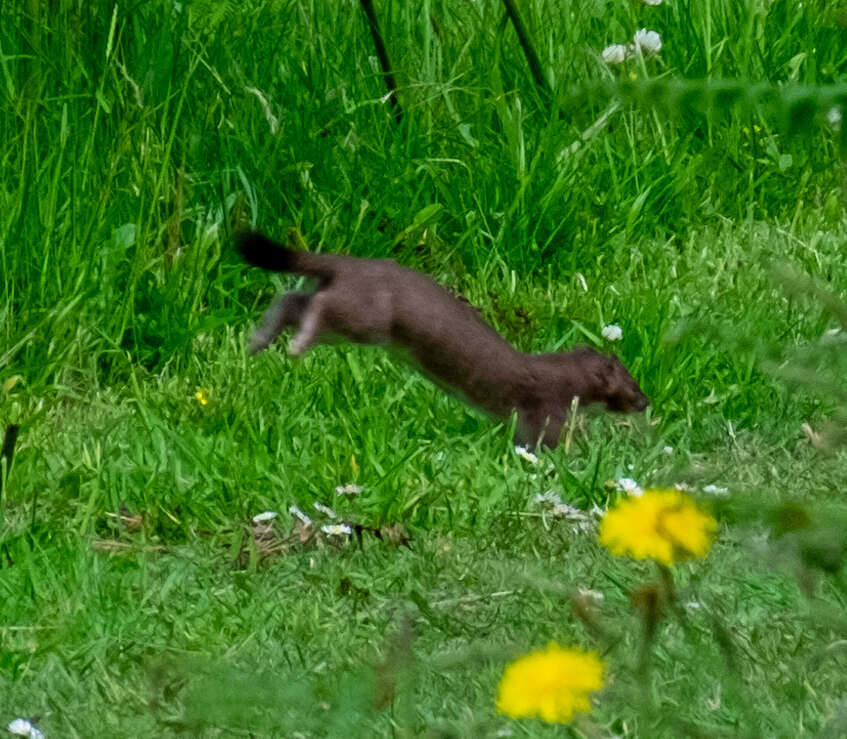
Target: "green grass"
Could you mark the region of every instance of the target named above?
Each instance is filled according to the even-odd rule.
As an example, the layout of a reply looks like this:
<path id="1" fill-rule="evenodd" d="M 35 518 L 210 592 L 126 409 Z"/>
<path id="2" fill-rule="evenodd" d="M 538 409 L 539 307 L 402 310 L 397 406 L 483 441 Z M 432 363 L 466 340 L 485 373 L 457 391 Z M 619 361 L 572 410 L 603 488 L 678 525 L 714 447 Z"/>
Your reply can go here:
<path id="1" fill-rule="evenodd" d="M 357 3 L 159 1 L 133 6 L 32 1 L 3 11 L 0 25 L 0 425 L 21 424 L 20 439 L 0 500 L 0 723 L 31 715 L 48 736 L 350 736 L 492 736 L 509 727 L 515 736 L 840 736 L 847 721 L 844 638 L 847 458 L 839 445 L 847 419 L 844 301 L 847 293 L 844 168 L 823 102 L 837 98 L 847 78 L 844 12 L 834 3 L 746 2 L 521 2 L 553 93 L 538 92 L 499 2 L 377 3 L 405 115 L 398 126 L 371 61 L 372 42 Z M 380 350 L 346 345 L 320 348 L 294 363 L 279 348 L 250 359 L 243 349 L 251 324 L 284 281 L 247 271 L 232 252 L 230 233 L 248 223 L 278 236 L 295 224 L 313 248 L 395 258 L 429 273 L 468 297 L 503 334 L 525 351 L 552 351 L 585 343 L 618 353 L 653 401 L 640 418 L 580 413 L 571 445 L 543 455 L 537 468 L 514 454 L 509 428 L 468 409 Z M 668 612 L 645 651 L 644 619 L 629 597 L 657 581 L 652 566 L 611 557 L 593 537 L 532 500 L 549 489 L 584 510 L 613 501 L 622 476 L 656 487 L 684 483 L 713 508 L 721 529 L 709 557 L 675 568 L 684 622 Z M 552 640 L 599 650 L 607 664 L 607 687 L 570 729 L 496 716 L 493 698 L 506 661 Z M 328 504 L 361 528 L 362 540 L 298 539 L 289 505 L 315 515 L 313 502 Z M 659 56 L 609 69 L 598 53 L 646 26 L 662 33 Z M 697 90 L 698 79 L 773 83 L 774 97 L 745 107 Z M 693 92 L 633 106 L 656 81 L 691 80 Z M 580 612 L 579 587 L 605 594 L 597 611 Z M 279 512 L 269 531 L 256 530 L 250 518 L 266 509 Z M 623 340 L 612 347 L 599 336 L 609 322 L 623 327 Z M 363 485 L 360 496 L 337 498 L 336 485 Z M 703 492 L 709 484 L 730 488 L 728 499 Z M 409 546 L 391 540 L 390 526 L 400 526 Z"/>

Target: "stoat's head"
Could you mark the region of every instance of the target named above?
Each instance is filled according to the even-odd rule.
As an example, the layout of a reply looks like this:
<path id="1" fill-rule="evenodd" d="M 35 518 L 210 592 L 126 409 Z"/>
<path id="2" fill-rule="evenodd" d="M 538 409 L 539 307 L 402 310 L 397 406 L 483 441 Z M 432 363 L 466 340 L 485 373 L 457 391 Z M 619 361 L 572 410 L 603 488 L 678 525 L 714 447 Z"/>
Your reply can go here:
<path id="1" fill-rule="evenodd" d="M 591 386 L 592 400 L 604 403 L 609 410 L 620 412 L 643 411 L 649 404 L 649 400 L 636 381 L 616 356 L 602 354 L 589 347 L 580 347 L 572 353 L 573 358 L 579 361 L 582 370 Z"/>

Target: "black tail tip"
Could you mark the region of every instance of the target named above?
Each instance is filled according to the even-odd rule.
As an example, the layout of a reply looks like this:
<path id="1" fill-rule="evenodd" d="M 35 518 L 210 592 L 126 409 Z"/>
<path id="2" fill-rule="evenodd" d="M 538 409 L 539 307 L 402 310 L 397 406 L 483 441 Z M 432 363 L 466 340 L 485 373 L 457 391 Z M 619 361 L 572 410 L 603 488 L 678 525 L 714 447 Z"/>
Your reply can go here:
<path id="1" fill-rule="evenodd" d="M 289 271 L 291 264 L 290 253 L 288 249 L 281 244 L 270 239 L 259 232 L 249 231 L 236 234 L 236 247 L 245 261 L 254 266 L 270 271 Z"/>

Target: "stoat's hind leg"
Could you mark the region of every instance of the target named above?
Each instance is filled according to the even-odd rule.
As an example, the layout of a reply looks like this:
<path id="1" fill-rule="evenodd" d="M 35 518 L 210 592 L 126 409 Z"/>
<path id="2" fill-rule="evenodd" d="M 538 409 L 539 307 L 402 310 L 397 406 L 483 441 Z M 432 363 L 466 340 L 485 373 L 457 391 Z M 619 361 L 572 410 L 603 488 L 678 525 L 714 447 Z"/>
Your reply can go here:
<path id="1" fill-rule="evenodd" d="M 311 296 L 299 322 L 299 329 L 289 345 L 289 353 L 293 356 L 299 356 L 303 354 L 318 341 L 319 335 L 323 327 L 324 315 L 327 303 L 327 293 L 322 291 Z"/>
<path id="2" fill-rule="evenodd" d="M 298 292 L 291 292 L 277 297 L 263 315 L 261 323 L 252 336 L 249 345 L 249 354 L 255 354 L 268 348 L 279 336 L 283 330 L 290 327 L 299 328 L 304 314 L 313 298 L 314 293 Z"/>

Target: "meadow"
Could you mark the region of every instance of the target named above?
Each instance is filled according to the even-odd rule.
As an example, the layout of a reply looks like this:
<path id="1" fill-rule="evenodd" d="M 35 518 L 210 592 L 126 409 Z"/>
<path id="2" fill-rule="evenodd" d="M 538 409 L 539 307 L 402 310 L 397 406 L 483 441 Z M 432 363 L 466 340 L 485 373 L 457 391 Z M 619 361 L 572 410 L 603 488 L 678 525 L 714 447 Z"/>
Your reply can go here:
<path id="1" fill-rule="evenodd" d="M 360 2 L 159 0 L 133 4 L 31 0 L 0 10 L 0 434 L 11 425 L 0 471 L 0 727 L 25 717 L 47 736 L 839 737 L 847 731 L 847 145 L 847 6 L 840 2 L 773 0 L 527 0 L 518 5 L 541 67 L 534 72 L 500 0 L 379 1 L 375 7 L 397 86 L 389 95 Z M 529 456 L 515 452 L 509 423 L 495 423 L 445 394 L 381 348 L 324 345 L 293 362 L 281 345 L 253 358 L 244 351 L 252 326 L 275 293 L 297 282 L 247 269 L 233 252 L 232 233 L 247 226 L 280 238 L 295 227 L 311 249 L 395 258 L 465 295 L 502 334 L 524 351 L 558 351 L 585 344 L 620 355 L 652 401 L 645 414 L 621 416 L 580 408 L 559 448 Z M 681 489 L 718 523 L 709 553 L 670 565 L 615 555 L 597 540 L 599 519 L 635 486 Z M 498 685 L 508 662 L 553 642 L 596 652 L 604 663 L 604 686 L 569 724 L 512 718 L 496 709 Z M 660 51 L 627 49 L 642 27 L 660 34 Z M 602 335 L 609 324 L 622 328 L 614 343 Z M 619 59 L 602 51 L 623 44 Z"/>

